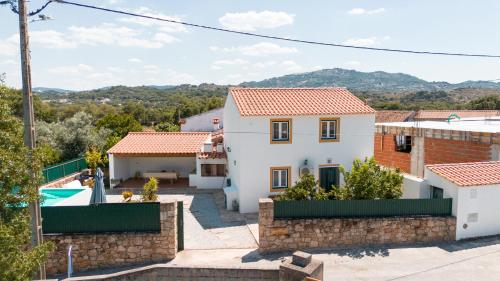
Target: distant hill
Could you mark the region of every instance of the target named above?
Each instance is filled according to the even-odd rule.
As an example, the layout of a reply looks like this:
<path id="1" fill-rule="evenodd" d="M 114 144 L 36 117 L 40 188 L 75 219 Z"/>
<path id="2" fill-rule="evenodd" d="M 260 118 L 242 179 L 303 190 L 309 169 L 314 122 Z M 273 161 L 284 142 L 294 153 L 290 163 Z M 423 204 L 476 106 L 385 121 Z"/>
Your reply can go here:
<path id="1" fill-rule="evenodd" d="M 445 82 L 429 82 L 411 75 L 400 73 L 389 73 L 381 71 L 371 72 L 363 72 L 338 68 L 326 69 L 311 72 L 287 75 L 268 79 L 260 81 L 244 82 L 240 86 L 253 87 L 331 87 L 335 86 L 344 87 L 354 91 L 364 91 L 394 93 L 424 91 L 452 90 L 462 88 L 477 88 L 500 89 L 500 83 L 485 81 L 468 81 L 456 84 Z"/>
<path id="2" fill-rule="evenodd" d="M 61 94 L 73 92 L 72 90 L 69 90 L 57 88 L 38 87 L 37 87 L 34 87 L 32 90 L 33 92 L 40 93 L 52 94 L 51 93 L 57 94 Z"/>

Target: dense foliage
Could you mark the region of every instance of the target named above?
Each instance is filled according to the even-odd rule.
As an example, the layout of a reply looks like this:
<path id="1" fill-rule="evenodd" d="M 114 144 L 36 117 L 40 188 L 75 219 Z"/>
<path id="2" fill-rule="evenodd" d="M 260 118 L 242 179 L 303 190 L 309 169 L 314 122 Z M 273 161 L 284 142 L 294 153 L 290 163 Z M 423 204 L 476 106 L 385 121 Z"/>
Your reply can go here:
<path id="1" fill-rule="evenodd" d="M 39 150 L 32 155 L 23 143 L 22 123 L 19 118 L 13 117 L 10 105 L 6 98 L 13 90 L 0 86 L 0 280 L 30 280 L 41 263 L 43 263 L 52 248 L 52 244 L 45 243 L 37 247 L 27 247 L 30 243 L 29 213 L 26 207 L 29 203 L 35 201 L 39 196 L 37 191 L 41 178 L 41 155 Z M 31 177 L 33 171 L 36 176 Z"/>
<path id="2" fill-rule="evenodd" d="M 312 174 L 306 174 L 301 176 L 297 182 L 291 187 L 285 190 L 285 192 L 277 197 L 277 200 L 289 201 L 290 200 L 321 200 L 334 199 L 334 192 L 327 192 L 319 186 L 318 182 Z"/>
<path id="3" fill-rule="evenodd" d="M 382 167 L 377 164 L 373 157 L 372 158 L 368 158 L 363 161 L 359 159 L 354 160 L 350 171 L 346 171 L 343 167 L 339 167 L 345 182 L 342 187 L 334 187 L 333 191 L 337 199 L 342 200 L 353 200 L 376 199 L 399 199 L 402 195 L 402 189 L 403 177 L 398 170 L 391 169 Z"/>

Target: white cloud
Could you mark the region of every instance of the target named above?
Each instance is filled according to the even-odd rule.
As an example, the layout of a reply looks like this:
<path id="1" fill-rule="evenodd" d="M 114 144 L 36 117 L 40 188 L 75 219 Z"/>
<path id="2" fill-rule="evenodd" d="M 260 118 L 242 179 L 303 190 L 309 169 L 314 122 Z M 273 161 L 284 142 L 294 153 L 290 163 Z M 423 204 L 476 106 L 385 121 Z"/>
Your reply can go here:
<path id="1" fill-rule="evenodd" d="M 371 10 L 367 10 L 362 8 L 354 8 L 349 11 L 348 10 L 348 14 L 353 15 L 370 15 L 382 13 L 386 11 L 386 9 L 384 8 L 379 8 Z"/>
<path id="2" fill-rule="evenodd" d="M 248 64 L 249 62 L 245 60 L 241 59 L 234 59 L 232 60 L 218 60 L 213 63 L 215 65 L 239 65 Z"/>
<path id="3" fill-rule="evenodd" d="M 172 43 L 179 40 L 171 36 L 163 33 L 157 33 L 150 39 L 140 38 L 141 33 L 140 31 L 123 26 L 118 26 L 108 23 L 104 23 L 100 25 L 92 27 L 84 27 L 72 26 L 68 28 L 71 33 L 71 38 L 81 44 L 94 46 L 101 45 L 115 45 L 125 47 L 158 48 L 160 48 L 167 44 Z"/>
<path id="4" fill-rule="evenodd" d="M 224 47 L 224 48 L 216 46 L 210 46 L 209 49 L 215 52 L 219 51 L 224 52 L 239 52 L 244 55 L 251 56 L 262 56 L 282 54 L 286 54 L 297 53 L 299 49 L 292 47 L 283 47 L 279 45 L 272 43 L 266 42 L 263 42 L 252 45 L 243 46 L 235 47 Z"/>
<path id="5" fill-rule="evenodd" d="M 281 26 L 293 24 L 294 19 L 294 15 L 284 12 L 266 11 L 268 10 L 260 12 L 252 11 L 241 13 L 227 13 L 223 16 L 219 18 L 219 23 L 225 28 L 236 30 L 245 31 L 254 31 L 258 29 L 265 29 L 276 28 Z"/>
<path id="6" fill-rule="evenodd" d="M 110 67 L 107 67 L 106 69 L 111 72 L 117 73 L 121 73 L 125 72 L 125 69 L 119 67 L 115 67 L 114 66 Z"/>
<path id="7" fill-rule="evenodd" d="M 347 66 L 352 66 L 350 67 L 359 66 L 361 63 L 358 61 L 352 60 L 354 61 L 349 61 L 344 64 Z"/>
<path id="8" fill-rule="evenodd" d="M 299 65 L 299 64 L 292 60 L 288 60 L 281 62 L 279 66 L 281 68 L 288 72 L 295 72 L 302 71 L 303 69 L 303 67 Z"/>
<path id="9" fill-rule="evenodd" d="M 0 63 L 0 64 L 11 65 L 15 65 L 16 63 L 16 61 L 11 59 L 7 59 L 9 60 L 5 60 L 1 62 Z"/>
<path id="10" fill-rule="evenodd" d="M 9 56 L 16 55 L 14 54 L 18 53 L 19 48 L 18 46 L 19 42 L 19 38 L 17 34 L 16 34 L 13 35 L 3 40 L 0 40 L 0 56 L 2 55 Z M 17 39 L 16 36 L 16 35 L 17 35 Z"/>
<path id="11" fill-rule="evenodd" d="M 164 33 L 156 33 L 153 38 L 153 40 L 167 44 L 173 43 L 175 42 L 180 40 L 168 34 Z"/>
<path id="12" fill-rule="evenodd" d="M 130 58 L 129 57 L 128 62 L 135 63 L 142 63 L 142 60 L 138 58 Z"/>
<path id="13" fill-rule="evenodd" d="M 45 30 L 43 31 L 34 31 L 30 32 L 30 42 L 35 44 L 39 44 L 46 48 L 61 49 L 65 49 L 74 48 L 78 47 L 76 42 L 65 37 L 63 33 L 57 31 L 51 30 Z"/>
<path id="14" fill-rule="evenodd" d="M 143 69 L 146 73 L 155 74 L 157 74 L 161 72 L 161 68 L 159 66 L 155 65 L 145 65 L 144 64 Z"/>
<path id="15" fill-rule="evenodd" d="M 63 66 L 51 68 L 48 69 L 48 72 L 53 74 L 57 74 L 63 76 L 73 76 L 85 74 L 90 72 L 94 69 L 90 66 L 85 64 L 79 64 L 77 65 L 67 66 Z"/>
<path id="16" fill-rule="evenodd" d="M 268 61 L 264 62 L 258 62 L 253 64 L 253 67 L 262 69 L 265 68 L 266 68 L 276 65 L 276 62 L 274 61 Z"/>
<path id="17" fill-rule="evenodd" d="M 381 38 L 377 37 L 361 38 L 350 38 L 343 42 L 343 44 L 347 45 L 358 46 L 370 47 L 371 46 L 379 45 L 385 40 L 389 40 L 390 38 L 389 36 L 385 36 Z"/>
<path id="18" fill-rule="evenodd" d="M 157 27 L 161 31 L 170 33 L 179 32 L 187 32 L 187 28 L 180 24 L 172 23 L 151 19 L 135 17 L 124 17 L 117 20 L 128 23 L 132 23 L 148 27 Z M 181 18 L 177 16 L 170 16 L 160 13 L 158 13 L 146 7 L 142 7 L 134 12 L 144 15 L 148 16 L 155 17 L 177 21 L 181 21 Z"/>

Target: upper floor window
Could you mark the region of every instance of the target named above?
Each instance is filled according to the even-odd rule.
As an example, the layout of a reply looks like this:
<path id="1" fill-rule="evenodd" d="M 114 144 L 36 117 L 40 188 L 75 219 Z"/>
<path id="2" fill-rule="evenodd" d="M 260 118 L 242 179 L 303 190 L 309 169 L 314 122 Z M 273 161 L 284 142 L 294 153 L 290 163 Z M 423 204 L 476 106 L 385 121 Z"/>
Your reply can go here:
<path id="1" fill-rule="evenodd" d="M 410 153 L 412 148 L 412 137 L 410 136 L 400 135 L 396 135 L 395 138 L 395 150 L 399 152 L 403 152 Z"/>
<path id="2" fill-rule="evenodd" d="M 271 129 L 270 127 L 271 133 L 270 131 L 271 137 L 271 143 L 291 143 L 291 130 L 292 120 L 290 119 L 271 119 Z"/>
<path id="3" fill-rule="evenodd" d="M 339 125 L 339 118 L 320 118 L 320 142 L 329 142 L 338 141 Z"/>

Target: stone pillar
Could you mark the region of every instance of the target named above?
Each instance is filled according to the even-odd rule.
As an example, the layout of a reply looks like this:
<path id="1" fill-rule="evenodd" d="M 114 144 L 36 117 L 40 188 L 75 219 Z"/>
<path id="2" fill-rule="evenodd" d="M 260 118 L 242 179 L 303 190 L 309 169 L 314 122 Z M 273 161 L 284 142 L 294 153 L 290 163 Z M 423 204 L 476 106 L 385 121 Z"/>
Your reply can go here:
<path id="1" fill-rule="evenodd" d="M 274 218 L 274 207 L 273 200 L 268 198 L 260 198 L 259 201 L 259 215 L 258 219 L 259 231 L 259 251 L 266 251 L 264 250 L 270 247 L 267 233 L 272 225 Z"/>
<path id="2" fill-rule="evenodd" d="M 287 259 L 284 263 L 280 265 L 279 278 L 280 281 L 292 281 L 315 280 L 323 280 L 323 262 L 318 260 L 312 259 L 312 255 L 301 251 L 298 251 L 293 254 L 292 258 Z"/>
<path id="3" fill-rule="evenodd" d="M 165 245 L 165 257 L 163 258 L 171 259 L 175 258 L 177 250 L 178 245 L 177 236 L 177 202 L 178 201 L 174 200 L 169 202 L 163 203 L 160 204 L 160 216 L 161 234 L 163 245 Z"/>

